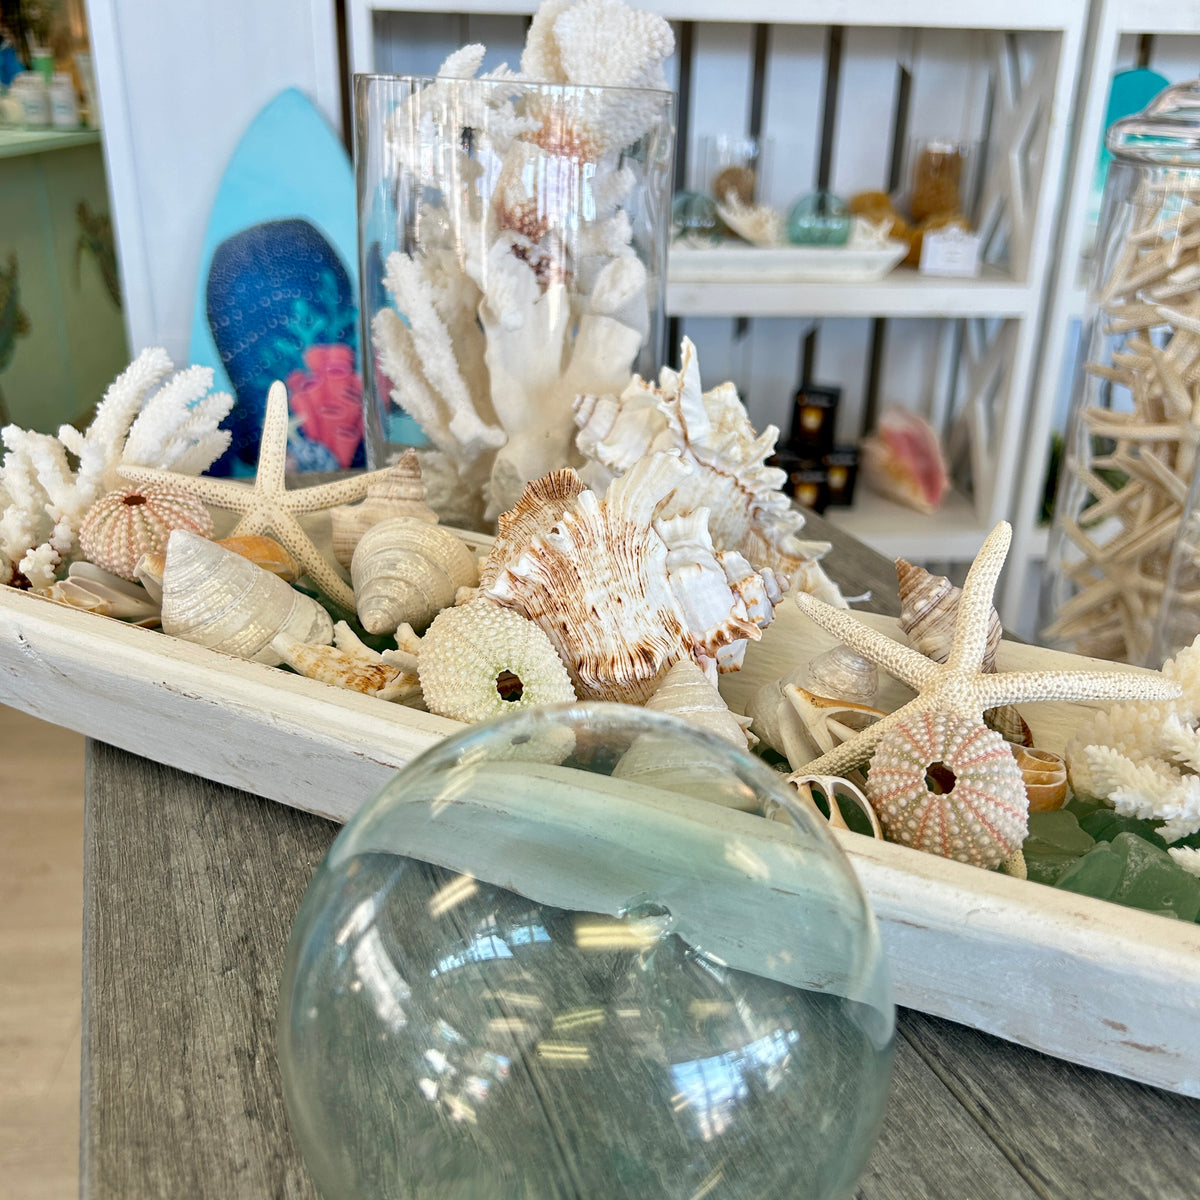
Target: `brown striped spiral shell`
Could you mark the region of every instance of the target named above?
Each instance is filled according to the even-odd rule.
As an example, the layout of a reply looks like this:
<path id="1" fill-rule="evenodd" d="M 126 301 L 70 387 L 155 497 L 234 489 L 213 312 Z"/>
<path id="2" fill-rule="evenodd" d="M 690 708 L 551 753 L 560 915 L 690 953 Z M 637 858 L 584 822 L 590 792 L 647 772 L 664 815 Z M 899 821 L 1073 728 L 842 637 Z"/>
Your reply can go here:
<path id="1" fill-rule="evenodd" d="M 881 739 L 871 760 L 866 791 L 889 840 L 988 869 L 998 866 L 1021 846 L 1027 833 L 1028 805 L 1022 776 L 1012 752 L 1003 738 L 976 719 L 949 712 L 923 711 L 895 725 Z"/>
<path id="2" fill-rule="evenodd" d="M 208 539 L 213 531 L 212 519 L 204 503 L 186 491 L 167 482 L 117 488 L 96 500 L 84 517 L 79 530 L 80 550 L 88 561 L 125 579 L 136 580 L 136 565 L 143 554 L 164 552 L 170 533 L 176 529 L 184 529 Z"/>

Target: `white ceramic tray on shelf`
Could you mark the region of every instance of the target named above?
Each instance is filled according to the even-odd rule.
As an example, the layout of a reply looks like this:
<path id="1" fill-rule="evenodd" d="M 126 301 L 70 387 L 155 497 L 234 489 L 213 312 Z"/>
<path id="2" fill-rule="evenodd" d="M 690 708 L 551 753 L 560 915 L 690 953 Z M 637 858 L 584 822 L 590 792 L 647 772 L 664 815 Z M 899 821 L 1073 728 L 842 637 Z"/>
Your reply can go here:
<path id="1" fill-rule="evenodd" d="M 780 283 L 815 281 L 844 282 L 872 282 L 883 278 L 903 259 L 909 247 L 900 241 L 888 241 L 883 247 L 821 246 L 796 246 L 762 247 L 734 244 L 709 247 L 696 247 L 681 243 L 672 244 L 669 254 L 669 280 L 674 283 L 723 283 L 746 282 Z"/>
<path id="2" fill-rule="evenodd" d="M 1191 1095 L 1200 1095 L 1200 927 L 1047 888 L 852 834 L 839 834 L 878 918 L 898 1003 L 963 1023 L 1063 1058 Z M 0 587 L 0 702 L 155 760 L 343 822 L 405 762 L 462 726 L 446 719 L 369 698 Z M 735 709 L 755 687 L 831 643 L 787 603 L 762 641 L 751 647 L 744 673 L 726 677 L 723 689 Z M 1044 704 L 1023 708 L 1040 746 L 1056 748 L 1083 714 L 1072 706 Z M 1001 669 L 1081 662 L 1068 656 L 1005 642 L 1000 653 Z M 754 937 L 754 911 L 748 911 L 745 936 Z M 888 618 L 868 618 L 894 631 Z M 714 805 L 714 823 L 727 818 Z M 1094 662 L 1095 668 L 1130 669 Z"/>

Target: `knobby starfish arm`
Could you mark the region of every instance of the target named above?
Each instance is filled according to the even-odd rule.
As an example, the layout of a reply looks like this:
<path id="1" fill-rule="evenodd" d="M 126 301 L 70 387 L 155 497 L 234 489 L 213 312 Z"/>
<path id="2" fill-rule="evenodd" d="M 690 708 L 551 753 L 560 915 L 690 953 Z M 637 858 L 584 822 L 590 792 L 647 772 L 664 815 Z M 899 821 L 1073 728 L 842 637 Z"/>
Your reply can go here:
<path id="1" fill-rule="evenodd" d="M 951 650 L 946 665 L 955 671 L 979 669 L 985 653 L 993 593 L 1009 549 L 1012 530 L 1007 521 L 1001 521 L 990 532 L 969 570 L 959 602 Z"/>
<path id="2" fill-rule="evenodd" d="M 913 711 L 915 700 L 871 724 L 831 750 L 809 763 L 803 765 L 789 777 L 817 774 L 823 775 L 842 776 L 868 762 L 883 735 Z"/>
<path id="3" fill-rule="evenodd" d="M 251 495 L 253 489 L 250 484 L 207 476 L 185 476 L 169 470 L 136 466 L 118 465 L 117 472 L 122 478 L 138 486 L 156 482 L 165 482 L 183 488 L 200 500 L 215 507 L 236 511 L 240 509 Z"/>
<path id="4" fill-rule="evenodd" d="M 794 593 L 794 599 L 801 611 L 815 623 L 897 678 L 919 690 L 931 682 L 938 672 L 939 665 L 919 652 L 863 624 L 850 611 L 833 607 L 806 593 Z"/>
<path id="5" fill-rule="evenodd" d="M 286 471 L 288 419 L 288 401 L 286 387 L 281 381 L 277 380 L 269 387 L 262 425 L 259 456 L 256 470 L 255 487 L 263 492 L 278 492 L 283 490 Z"/>
<path id="6" fill-rule="evenodd" d="M 1182 693 L 1179 684 L 1158 674 L 1112 672 L 1055 671 L 1000 672 L 980 677 L 976 684 L 983 707 L 988 708 L 1003 704 L 1046 701 L 1143 700 L 1162 701 L 1176 698 Z"/>
<path id="7" fill-rule="evenodd" d="M 277 540 L 288 550 L 322 591 L 345 608 L 354 611 L 355 605 L 354 592 L 333 567 L 315 548 L 309 536 L 290 513 L 277 513 L 268 526 Z"/>

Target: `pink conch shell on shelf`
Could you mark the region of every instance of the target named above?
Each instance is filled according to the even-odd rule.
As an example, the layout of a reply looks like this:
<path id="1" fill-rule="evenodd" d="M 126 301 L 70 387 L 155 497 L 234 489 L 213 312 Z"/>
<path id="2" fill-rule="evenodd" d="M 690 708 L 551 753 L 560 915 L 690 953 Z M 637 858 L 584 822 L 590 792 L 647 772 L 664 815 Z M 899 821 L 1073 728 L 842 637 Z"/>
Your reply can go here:
<path id="1" fill-rule="evenodd" d="M 1028 829 L 1028 802 L 1020 769 L 1007 742 L 976 719 L 949 712 L 925 710 L 893 725 L 880 740 L 871 759 L 866 792 L 889 840 L 991 870 L 1019 851 Z"/>
<path id="2" fill-rule="evenodd" d="M 795 536 L 805 520 L 783 491 L 785 471 L 765 465 L 774 449 L 779 430 L 770 425 L 757 435 L 731 382 L 703 392 L 695 346 L 684 337 L 679 372 L 663 368 L 658 386 L 637 376 L 620 395 L 580 395 L 575 402 L 576 446 L 589 462 L 580 472 L 585 482 L 599 491 L 649 453 L 674 451 L 694 467 L 662 507 L 661 518 L 708 508 L 711 538 L 718 551 L 731 550 L 742 554 L 755 568 L 768 567 L 792 581 L 804 571 L 807 583 L 823 583 L 840 599 L 836 588 L 821 571 L 819 580 L 810 578 L 816 559 L 828 549 L 828 543 L 802 541 Z"/>
<path id="3" fill-rule="evenodd" d="M 876 431 L 862 442 L 862 474 L 871 487 L 885 496 L 927 514 L 937 511 L 949 486 L 949 479 L 939 438 L 927 421 L 907 410 L 895 407 L 881 415 Z"/>
<path id="4" fill-rule="evenodd" d="M 1030 812 L 1043 812 L 1061 808 L 1065 803 L 1068 789 L 1067 782 L 1067 767 L 1063 757 L 1053 752 L 1023 746 L 1015 748 L 1014 752 L 1023 780 L 1028 798 Z"/>
<path id="5" fill-rule="evenodd" d="M 143 553 L 164 550 L 171 531 L 181 527 L 206 538 L 213 532 L 212 518 L 204 504 L 185 490 L 170 483 L 156 482 L 138 486 L 127 486 L 109 492 L 97 499 L 88 510 L 79 527 L 79 547 L 86 559 L 105 570 L 128 580 L 134 580 L 136 564 Z"/>
<path id="6" fill-rule="evenodd" d="M 736 556 L 724 558 L 713 553 L 702 512 L 683 517 L 667 528 L 678 544 L 670 547 L 654 521 L 661 503 L 693 468 L 675 454 L 652 454 L 611 485 L 603 498 L 585 489 L 563 510 L 555 503 L 545 525 L 532 513 L 513 513 L 513 526 L 530 530 L 527 546 L 510 550 L 505 564 L 482 594 L 520 612 L 541 626 L 566 664 L 580 697 L 642 703 L 652 694 L 671 664 L 688 654 L 707 669 L 737 666 L 742 643 L 757 638 L 783 588 L 771 572 L 754 572 Z"/>
<path id="7" fill-rule="evenodd" d="M 409 447 L 396 463 L 372 480 L 365 498 L 358 504 L 337 506 L 329 510 L 332 534 L 333 555 L 342 566 L 349 568 L 359 539 L 372 526 L 388 518 L 403 516 L 437 524 L 438 516 L 427 502 L 427 489 L 416 451 Z"/>
<path id="8" fill-rule="evenodd" d="M 303 353 L 305 371 L 295 370 L 288 374 L 286 383 L 291 409 L 300 419 L 303 432 L 312 441 L 328 447 L 342 469 L 349 469 L 363 437 L 362 381 L 355 369 L 353 349 L 343 344 L 309 346 Z"/>

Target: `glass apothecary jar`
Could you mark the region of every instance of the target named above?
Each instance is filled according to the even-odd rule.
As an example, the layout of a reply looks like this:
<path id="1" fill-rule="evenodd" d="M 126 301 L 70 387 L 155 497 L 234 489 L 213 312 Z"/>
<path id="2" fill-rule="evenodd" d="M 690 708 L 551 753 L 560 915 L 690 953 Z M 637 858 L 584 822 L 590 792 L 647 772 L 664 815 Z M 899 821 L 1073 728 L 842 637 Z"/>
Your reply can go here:
<path id="1" fill-rule="evenodd" d="M 524 483 L 569 461 L 575 394 L 621 391 L 634 371 L 653 375 L 662 338 L 673 141 L 674 94 L 668 91 L 533 83 L 494 79 L 361 75 L 355 77 L 355 143 L 363 346 L 374 348 L 374 370 L 363 371 L 368 465 L 386 466 L 408 445 L 431 445 L 459 475 L 448 487 L 465 511 L 472 497 L 493 516 L 514 503 Z"/>
<path id="2" fill-rule="evenodd" d="M 1200 574 L 1195 559 L 1197 512 L 1197 459 L 1200 437 L 1200 79 L 1167 89 L 1142 113 L 1114 123 L 1106 137 L 1112 160 L 1107 178 L 1084 327 L 1085 358 L 1076 383 L 1049 545 L 1040 614 L 1047 643 L 1091 656 L 1155 667 L 1200 632 Z"/>
<path id="3" fill-rule="evenodd" d="M 587 1196 L 610 1200 L 785 1200 L 847 1196 L 873 1145 L 890 1078 L 894 1015 L 878 931 L 852 868 L 824 823 L 764 763 L 673 717 L 619 704 L 580 703 L 526 710 L 449 737 L 408 766 L 345 827 L 312 881 L 294 925 L 280 996 L 279 1058 L 291 1128 L 318 1186 L 328 1198 L 547 1200 Z M 777 802 L 788 815 L 785 824 L 758 814 Z"/>

